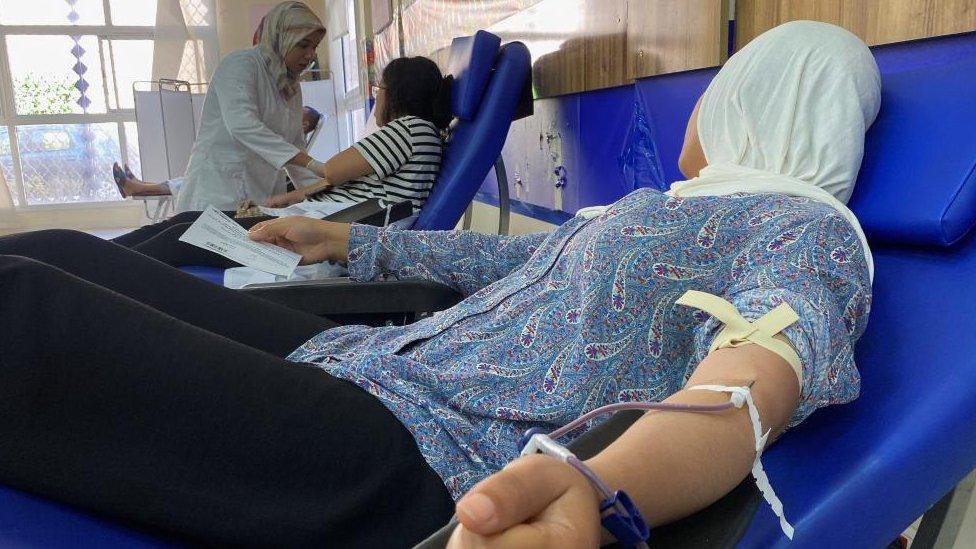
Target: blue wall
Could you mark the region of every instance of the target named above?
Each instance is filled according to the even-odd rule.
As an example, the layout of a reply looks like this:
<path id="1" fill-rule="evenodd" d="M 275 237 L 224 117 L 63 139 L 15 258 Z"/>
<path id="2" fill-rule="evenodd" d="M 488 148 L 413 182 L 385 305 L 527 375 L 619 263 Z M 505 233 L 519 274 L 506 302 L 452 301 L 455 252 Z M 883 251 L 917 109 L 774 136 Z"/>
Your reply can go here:
<path id="1" fill-rule="evenodd" d="M 530 117 L 514 122 L 502 153 L 507 167 L 512 211 L 553 223 L 560 223 L 581 207 L 611 203 L 638 187 L 665 187 L 683 178 L 676 167 L 688 115 L 718 68 L 643 78 L 632 85 L 538 100 L 534 102 L 535 113 Z M 881 72 L 889 73 L 949 62 L 976 55 L 976 32 L 960 35 L 878 47 L 874 50 Z M 491 172 L 477 195 L 478 202 L 497 205 L 497 184 Z M 565 183 L 562 189 L 555 188 L 561 176 Z"/>
<path id="2" fill-rule="evenodd" d="M 708 69 L 641 79 L 637 84 L 534 101 L 534 116 L 514 122 L 502 152 L 507 168 L 514 211 L 552 222 L 560 222 L 581 207 L 611 203 L 638 187 L 655 186 L 664 188 L 673 181 L 683 179 L 677 171 L 677 161 L 686 122 L 696 100 L 717 69 Z M 497 182 L 491 173 L 478 194 L 478 201 L 497 205 Z M 565 186 L 556 188 L 561 180 Z"/>

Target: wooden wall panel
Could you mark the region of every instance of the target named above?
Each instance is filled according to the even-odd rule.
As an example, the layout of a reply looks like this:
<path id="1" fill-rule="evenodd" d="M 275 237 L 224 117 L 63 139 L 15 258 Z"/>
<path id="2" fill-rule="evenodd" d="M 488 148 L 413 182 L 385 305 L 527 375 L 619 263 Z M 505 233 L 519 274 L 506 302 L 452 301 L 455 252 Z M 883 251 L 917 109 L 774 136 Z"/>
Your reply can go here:
<path id="1" fill-rule="evenodd" d="M 544 0 L 532 7 L 489 27 L 506 41 L 519 39 L 529 47 L 533 60 L 533 78 L 537 97 L 548 97 L 627 84 L 640 77 L 719 65 L 724 61 L 727 41 L 727 0 Z"/>
<path id="2" fill-rule="evenodd" d="M 469 35 L 479 29 L 487 28 L 496 23 L 529 8 L 542 0 L 415 0 L 411 1 L 401 0 L 402 21 L 404 34 L 404 49 L 407 55 L 424 55 L 450 45 L 452 39 L 457 36 Z"/>
<path id="3" fill-rule="evenodd" d="M 976 30 L 976 1 L 972 0 L 737 0 L 735 7 L 736 29 L 736 49 L 740 48 L 762 32 L 787 21 L 805 19 L 824 21 L 842 26 L 860 37 L 870 45 L 876 45 L 965 32 Z"/>
<path id="4" fill-rule="evenodd" d="M 585 42 L 583 54 L 584 70 L 584 89 L 591 90 L 619 85 L 629 81 L 627 66 L 628 37 L 627 32 L 629 4 L 627 0 L 613 0 L 600 3 L 599 9 L 591 9 L 587 18 L 600 34 L 599 38 Z"/>
<path id="5" fill-rule="evenodd" d="M 636 78 L 720 65 L 726 60 L 728 0 L 631 0 L 628 16 L 629 77 Z"/>
<path id="6" fill-rule="evenodd" d="M 626 10 L 626 0 L 544 0 L 539 3 L 491 26 L 487 29 L 500 36 L 504 42 L 519 40 L 525 43 L 530 52 L 533 65 L 533 81 L 537 97 L 545 97 L 570 93 L 586 89 L 587 67 L 587 52 L 612 47 L 603 43 L 624 39 L 625 28 L 616 28 L 607 18 L 602 18 L 603 28 L 598 27 L 594 15 L 598 10 L 610 8 L 615 11 Z M 615 38 L 613 34 L 616 29 L 619 36 Z M 595 73 L 601 70 L 598 64 Z M 594 75 L 593 80 L 601 79 Z M 615 60 L 609 60 L 610 66 Z"/>
<path id="7" fill-rule="evenodd" d="M 421 55 L 430 57 L 440 64 L 443 59 L 446 66 L 446 56 L 439 52 L 448 47 L 455 36 L 469 35 L 479 29 L 485 28 L 527 8 L 542 0 L 392 0 L 392 23 L 375 35 L 376 64 L 380 70 L 392 59 L 400 55 L 401 40 L 405 55 Z M 366 0 L 372 6 L 374 2 L 383 3 L 391 0 Z M 399 26 L 403 26 L 403 37 L 399 31 Z"/>
<path id="8" fill-rule="evenodd" d="M 623 85 L 641 77 L 719 65 L 724 61 L 726 52 L 728 0 L 474 0 L 417 0 L 408 6 L 406 0 L 403 4 L 403 39 L 407 55 L 426 55 L 446 66 L 445 48 L 450 42 L 450 37 L 467 34 L 478 28 L 484 28 L 501 36 L 503 42 L 519 40 L 526 44 L 532 56 L 535 96 L 541 98 Z M 381 66 L 392 46 L 378 37 L 377 62 Z"/>

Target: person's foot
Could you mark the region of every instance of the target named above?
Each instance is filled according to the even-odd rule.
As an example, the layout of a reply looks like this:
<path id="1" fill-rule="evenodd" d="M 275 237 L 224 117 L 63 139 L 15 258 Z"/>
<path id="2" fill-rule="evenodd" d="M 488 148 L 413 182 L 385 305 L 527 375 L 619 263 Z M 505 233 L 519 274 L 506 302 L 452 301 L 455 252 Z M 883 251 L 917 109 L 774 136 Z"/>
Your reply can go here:
<path id="1" fill-rule="evenodd" d="M 120 193 L 123 197 L 162 196 L 171 194 L 169 188 L 161 184 L 144 183 L 136 178 L 127 165 L 123 168 L 117 163 L 113 163 L 113 177 Z"/>
<path id="2" fill-rule="evenodd" d="M 119 192 L 123 198 L 128 197 L 125 190 L 126 174 L 116 161 L 112 167 L 113 177 L 117 186 Z"/>

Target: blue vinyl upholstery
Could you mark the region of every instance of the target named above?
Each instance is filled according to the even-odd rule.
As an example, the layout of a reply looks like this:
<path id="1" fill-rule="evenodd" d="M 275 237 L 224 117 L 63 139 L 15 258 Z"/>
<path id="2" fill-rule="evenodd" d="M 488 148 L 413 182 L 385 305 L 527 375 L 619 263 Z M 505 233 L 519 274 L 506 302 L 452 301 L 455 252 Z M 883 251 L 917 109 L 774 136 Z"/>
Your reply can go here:
<path id="1" fill-rule="evenodd" d="M 973 137 L 973 124 L 976 119 L 976 58 L 964 61 L 883 75 L 883 101 L 879 117 L 868 135 L 864 160 L 856 189 L 850 205 L 857 214 L 868 237 L 875 243 L 911 244 L 923 246 L 947 246 L 959 241 L 976 225 L 976 141 Z"/>
<path id="2" fill-rule="evenodd" d="M 452 87 L 451 107 L 454 115 L 463 120 L 470 120 L 476 115 L 494 64 L 496 55 L 500 46 L 500 37 L 480 29 L 474 36 L 453 38 L 450 54 L 448 73 L 454 77 L 454 83 Z"/>
<path id="3" fill-rule="evenodd" d="M 976 40 L 963 41 L 958 37 L 947 37 L 908 44 L 898 44 L 874 49 L 882 72 L 883 100 L 880 115 L 867 134 L 864 159 L 857 184 L 849 205 L 857 215 L 872 244 L 882 243 L 919 246 L 949 246 L 957 242 L 976 226 L 976 141 L 972 137 L 972 125 L 976 118 L 976 102 L 968 90 L 976 89 L 976 59 L 970 55 L 976 48 Z M 639 102 L 660 130 L 654 138 L 661 155 L 667 182 L 685 179 L 677 170 L 676 160 L 682 146 L 684 126 L 695 102 L 716 73 L 716 68 L 646 78 L 635 84 Z M 928 53 L 926 62 L 911 55 L 911 47 Z M 909 64 L 910 70 L 903 70 L 894 60 Z M 968 58 L 955 55 L 958 50 L 970 54 Z M 939 64 L 940 57 L 949 61 Z M 613 195 L 607 202 L 620 198 Z"/>
<path id="4" fill-rule="evenodd" d="M 873 48 L 882 74 L 882 108 L 866 139 L 863 165 L 850 205 L 862 223 L 872 247 L 876 267 L 870 323 L 855 352 L 862 379 L 862 395 L 851 404 L 821 410 L 786 435 L 764 455 L 765 468 L 797 532 L 791 543 L 764 502 L 740 542 L 739 547 L 884 547 L 976 466 L 976 400 L 971 397 L 976 377 L 976 321 L 971 312 L 976 302 L 976 173 L 976 141 L 971 130 L 976 123 L 976 68 L 976 35 L 969 34 Z M 638 99 L 657 124 L 656 142 L 670 180 L 683 178 L 674 171 L 686 119 L 716 69 L 646 78 L 636 83 Z"/>
<path id="5" fill-rule="evenodd" d="M 517 41 L 501 46 L 477 112 L 469 118 L 459 118 L 452 131 L 443 156 L 439 177 L 412 228 L 419 230 L 447 230 L 455 226 L 500 154 L 523 89 L 530 77 L 530 55 L 525 45 Z M 478 77 L 472 69 L 461 74 L 455 90 L 468 88 L 466 77 Z M 479 31 L 472 40 L 489 42 L 490 33 Z M 467 49 L 466 42 L 459 43 Z M 459 46 L 456 40 L 452 47 Z M 452 69 L 455 64 L 452 54 Z M 474 51 L 480 50 L 475 44 Z"/>
<path id="6" fill-rule="evenodd" d="M 884 547 L 976 466 L 976 403 L 972 389 L 976 384 L 976 284 L 976 239 L 973 235 L 976 204 L 973 168 L 976 163 L 976 144 L 971 129 L 976 123 L 976 63 L 956 58 L 956 36 L 920 42 L 934 60 L 949 59 L 903 72 L 888 62 L 888 55 L 904 55 L 904 45 L 875 48 L 882 74 L 882 110 L 868 135 L 862 171 L 850 205 L 861 220 L 873 249 L 876 275 L 873 286 L 873 303 L 867 331 L 856 348 L 856 358 L 862 377 L 862 395 L 853 403 L 821 410 L 786 435 L 764 455 L 766 470 L 797 532 L 793 543 L 784 538 L 770 510 L 762 505 L 740 543 L 740 547 Z"/>
<path id="7" fill-rule="evenodd" d="M 635 84 L 638 103 L 647 113 L 655 126 L 655 140 L 661 159 L 666 182 L 682 181 L 686 178 L 679 171 L 677 162 L 684 139 L 684 134 L 688 119 L 698 99 L 718 71 L 717 67 L 680 73 L 662 75 L 641 80 Z"/>
<path id="8" fill-rule="evenodd" d="M 214 267 L 202 266 L 185 266 L 179 268 L 183 271 L 218 285 L 223 285 L 224 277 L 224 269 Z"/>

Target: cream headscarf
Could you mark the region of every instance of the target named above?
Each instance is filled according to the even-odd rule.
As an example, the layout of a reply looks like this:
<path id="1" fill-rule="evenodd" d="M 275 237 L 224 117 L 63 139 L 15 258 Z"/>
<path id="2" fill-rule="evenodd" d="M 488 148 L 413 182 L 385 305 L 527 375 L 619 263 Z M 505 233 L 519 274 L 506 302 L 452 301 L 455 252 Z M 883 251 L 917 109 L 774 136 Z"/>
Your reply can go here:
<path id="1" fill-rule="evenodd" d="M 837 26 L 813 21 L 795 21 L 778 26 L 759 36 L 728 60 L 702 96 L 696 129 L 708 164 L 695 179 L 673 184 L 668 194 L 680 197 L 711 196 L 739 193 L 775 193 L 812 199 L 834 208 L 851 224 L 859 236 L 870 274 L 873 280 L 873 259 L 863 232 L 854 214 L 844 205 L 850 197 L 863 155 L 865 132 L 874 121 L 880 106 L 880 78 L 876 62 L 866 45 L 854 35 Z"/>
<path id="2" fill-rule="evenodd" d="M 287 99 L 295 95 L 299 90 L 298 74 L 291 75 L 284 64 L 284 58 L 290 50 L 311 33 L 326 30 L 318 17 L 303 2 L 293 1 L 286 1 L 275 6 L 262 20 L 259 40 L 257 48 L 265 60 L 281 94 Z"/>

